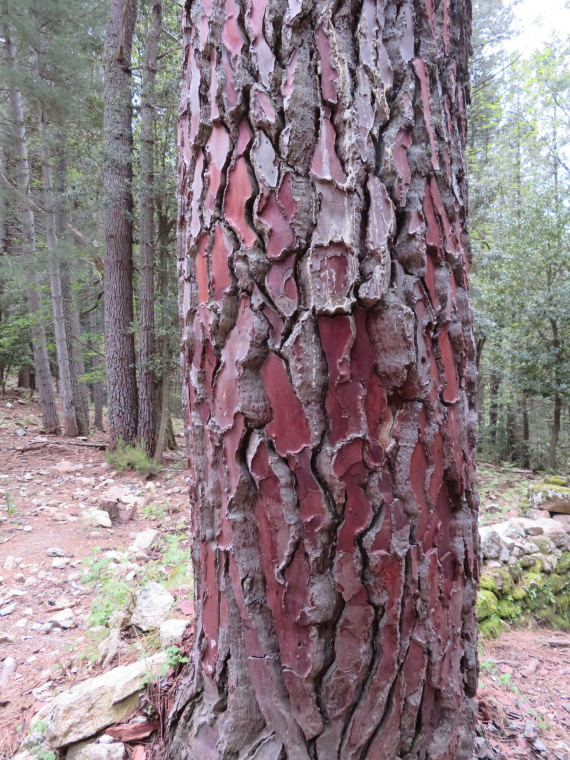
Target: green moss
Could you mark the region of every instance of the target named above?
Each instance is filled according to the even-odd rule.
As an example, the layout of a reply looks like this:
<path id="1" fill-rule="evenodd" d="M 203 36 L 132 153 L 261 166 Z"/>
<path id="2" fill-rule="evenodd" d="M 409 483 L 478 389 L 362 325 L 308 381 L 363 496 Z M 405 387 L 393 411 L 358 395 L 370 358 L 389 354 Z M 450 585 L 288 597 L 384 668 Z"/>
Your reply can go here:
<path id="1" fill-rule="evenodd" d="M 511 593 L 512 597 L 515 601 L 520 601 L 526 597 L 527 593 L 527 592 L 522 586 L 518 586 L 513 589 L 512 594 Z"/>
<path id="2" fill-rule="evenodd" d="M 537 589 L 542 587 L 543 581 L 541 574 L 533 571 L 529 571 L 524 574 L 523 579 L 524 584 L 525 588 L 530 589 Z"/>
<path id="3" fill-rule="evenodd" d="M 549 476 L 544 479 L 543 483 L 548 485 L 565 487 L 567 484 L 567 480 L 560 476 Z"/>
<path id="4" fill-rule="evenodd" d="M 570 496 L 570 488 L 565 486 L 553 485 L 548 484 L 544 483 L 539 483 L 535 484 L 530 484 L 529 489 L 535 493 L 539 493 L 547 490 L 559 493 L 565 496 Z"/>
<path id="5" fill-rule="evenodd" d="M 563 613 L 567 613 L 570 609 L 570 592 L 567 591 L 556 595 L 555 598 L 557 609 Z"/>
<path id="6" fill-rule="evenodd" d="M 479 592 L 476 605 L 476 612 L 477 620 L 480 621 L 496 614 L 498 609 L 498 601 L 495 595 L 490 591 L 482 589 Z"/>
<path id="7" fill-rule="evenodd" d="M 546 537 L 542 536 L 533 536 L 531 540 L 539 549 L 543 553 L 550 553 L 553 547 L 553 542 Z"/>
<path id="8" fill-rule="evenodd" d="M 495 615 L 480 622 L 479 627 L 479 631 L 482 638 L 489 639 L 497 638 L 503 630 L 503 624 L 501 620 L 498 616 Z"/>
<path id="9" fill-rule="evenodd" d="M 487 575 L 482 575 L 480 582 L 480 588 L 491 592 L 494 594 L 498 594 L 499 590 L 496 582 L 491 576 Z"/>
<path id="10" fill-rule="evenodd" d="M 549 589 L 555 594 L 559 592 L 567 585 L 568 585 L 568 581 L 563 577 L 555 573 L 551 573 L 549 577 L 548 584 Z"/>
<path id="11" fill-rule="evenodd" d="M 570 569 L 570 551 L 565 551 L 560 558 L 557 567 L 557 573 L 562 574 L 568 572 Z"/>
<path id="12" fill-rule="evenodd" d="M 501 599 L 498 604 L 498 614 L 501 619 L 506 620 L 516 620 L 520 617 L 521 609 L 519 605 L 514 602 L 507 599 Z"/>

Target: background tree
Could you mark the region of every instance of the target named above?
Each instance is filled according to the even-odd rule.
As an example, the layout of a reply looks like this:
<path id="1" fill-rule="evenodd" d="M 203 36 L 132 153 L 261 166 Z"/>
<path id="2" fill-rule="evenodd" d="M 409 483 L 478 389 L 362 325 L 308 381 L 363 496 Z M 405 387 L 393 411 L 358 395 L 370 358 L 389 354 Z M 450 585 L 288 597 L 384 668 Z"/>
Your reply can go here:
<path id="1" fill-rule="evenodd" d="M 105 86 L 104 97 L 105 119 L 105 146 L 104 169 L 105 203 L 104 223 L 105 245 L 105 319 L 107 386 L 110 431 L 112 444 L 120 438 L 130 445 L 136 438 L 138 419 L 138 395 L 137 391 L 135 345 L 133 325 L 134 317 L 132 281 L 133 277 L 133 212 L 132 125 L 131 58 L 136 16 L 136 0 L 111 0 L 105 47 Z"/>
<path id="2" fill-rule="evenodd" d="M 413 3 L 310 3 L 281 5 L 226 1 L 214 5 L 200 1 L 186 4 L 183 92 L 180 131 L 180 247 L 185 399 L 190 451 L 197 617 L 193 660 L 175 706 L 169 757 L 375 758 L 471 758 L 475 715 L 476 662 L 477 500 L 473 485 L 476 358 L 468 290 L 469 240 L 466 231 L 465 109 L 469 94 L 470 3 Z"/>

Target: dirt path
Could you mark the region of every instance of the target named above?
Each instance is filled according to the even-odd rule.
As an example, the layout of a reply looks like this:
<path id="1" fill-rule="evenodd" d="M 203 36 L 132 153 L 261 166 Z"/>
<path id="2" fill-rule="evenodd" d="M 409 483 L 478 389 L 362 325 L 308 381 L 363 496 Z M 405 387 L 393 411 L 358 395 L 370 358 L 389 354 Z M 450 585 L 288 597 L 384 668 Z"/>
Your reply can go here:
<path id="1" fill-rule="evenodd" d="M 118 476 L 106 462 L 104 451 L 91 448 L 48 446 L 32 452 L 19 453 L 15 447 L 29 446 L 38 436 L 39 409 L 35 403 L 19 403 L 16 397 L 0 403 L 0 661 L 13 657 L 15 668 L 0 685 L 0 758 L 10 758 L 19 745 L 33 715 L 57 692 L 67 688 L 75 681 L 96 674 L 101 666 L 92 662 L 102 630 L 90 617 L 93 601 L 102 591 L 93 578 L 94 561 L 117 572 L 117 588 L 122 588 L 130 571 L 134 585 L 152 566 L 168 578 L 160 548 L 161 537 L 176 538 L 177 552 L 187 554 L 188 503 L 186 491 L 184 459 L 181 451 L 172 456 L 171 465 L 149 483 L 131 471 Z M 89 525 L 83 516 L 90 509 L 99 508 L 107 490 L 117 487 L 138 505 L 133 519 L 125 524 L 115 523 L 111 529 Z M 126 640 L 109 667 L 136 659 L 147 642 L 136 640 Z M 125 555 L 136 534 L 150 528 L 159 531 L 152 549 Z M 172 582 L 170 588 L 179 602 L 192 595 L 188 583 L 173 591 Z M 105 434 L 97 434 L 88 441 L 106 441 Z M 121 556 L 123 565 L 110 563 Z M 56 613 L 62 621 L 50 622 Z"/>

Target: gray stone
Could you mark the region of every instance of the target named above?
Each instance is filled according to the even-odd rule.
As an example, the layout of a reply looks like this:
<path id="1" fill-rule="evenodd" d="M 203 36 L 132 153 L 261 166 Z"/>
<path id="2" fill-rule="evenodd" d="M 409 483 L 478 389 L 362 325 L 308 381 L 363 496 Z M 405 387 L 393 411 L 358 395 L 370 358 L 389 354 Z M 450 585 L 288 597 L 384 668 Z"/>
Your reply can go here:
<path id="1" fill-rule="evenodd" d="M 123 743 L 115 743 L 109 744 L 84 742 L 70 747 L 66 756 L 66 760 L 123 760 L 126 756 L 126 750 Z"/>
<path id="2" fill-rule="evenodd" d="M 543 519 L 536 521 L 543 529 L 545 536 L 551 539 L 558 548 L 567 546 L 570 541 L 570 536 L 569 536 L 565 526 L 557 520 L 549 519 Z"/>
<path id="3" fill-rule="evenodd" d="M 63 747 L 89 738 L 113 724 L 122 722 L 138 705 L 138 693 L 150 679 L 160 675 L 162 667 L 166 660 L 164 652 L 126 666 L 121 666 L 99 676 L 74 685 L 71 689 L 56 696 L 47 709 L 38 714 L 45 724 L 45 738 L 52 748 Z"/>
<path id="4" fill-rule="evenodd" d="M 160 645 L 162 649 L 166 649 L 172 646 L 179 646 L 182 641 L 184 633 L 188 625 L 188 621 L 181 619 L 173 619 L 164 621 L 161 625 L 159 633 L 160 637 Z"/>
<path id="5" fill-rule="evenodd" d="M 168 613 L 174 602 L 174 597 L 161 585 L 152 580 L 136 593 L 136 605 L 131 618 L 131 623 L 144 631 L 147 631 L 159 627 L 166 618 Z"/>
<path id="6" fill-rule="evenodd" d="M 51 564 L 52 568 L 57 569 L 62 569 L 68 565 L 70 560 L 68 558 L 62 557 L 57 557 L 53 559 Z"/>
<path id="7" fill-rule="evenodd" d="M 546 484 L 530 484 L 528 495 L 529 506 L 534 509 L 542 509 L 557 513 L 570 514 L 570 489 Z"/>
<path id="8" fill-rule="evenodd" d="M 158 534 L 158 530 L 149 529 L 138 533 L 137 533 L 133 542 L 132 547 L 134 549 L 146 550 L 150 548 Z"/>
<path id="9" fill-rule="evenodd" d="M 13 613 L 16 608 L 17 604 L 18 603 L 14 602 L 2 608 L 0 608 L 0 617 L 3 617 Z"/>
<path id="10" fill-rule="evenodd" d="M 503 544 L 501 547 L 500 555 L 499 557 L 499 561 L 503 563 L 508 563 L 510 556 L 509 548 L 505 545 Z"/>
<path id="11" fill-rule="evenodd" d="M 570 530 L 570 515 L 564 514 L 553 514 L 552 519 L 560 523 L 565 526 L 567 530 Z"/>
<path id="12" fill-rule="evenodd" d="M 68 608 L 68 609 L 61 610 L 56 613 L 51 617 L 49 622 L 53 623 L 56 626 L 63 629 L 67 629 L 71 628 L 75 626 L 75 621 L 74 616 L 72 610 Z"/>
<path id="13" fill-rule="evenodd" d="M 481 553 L 485 559 L 495 559 L 499 558 L 501 550 L 501 544 L 499 535 L 493 527 L 480 527 L 479 530 L 481 546 Z"/>
<path id="14" fill-rule="evenodd" d="M 73 556 L 73 555 L 65 550 L 55 547 L 48 549 L 46 553 L 48 557 L 57 557 L 61 558 Z"/>

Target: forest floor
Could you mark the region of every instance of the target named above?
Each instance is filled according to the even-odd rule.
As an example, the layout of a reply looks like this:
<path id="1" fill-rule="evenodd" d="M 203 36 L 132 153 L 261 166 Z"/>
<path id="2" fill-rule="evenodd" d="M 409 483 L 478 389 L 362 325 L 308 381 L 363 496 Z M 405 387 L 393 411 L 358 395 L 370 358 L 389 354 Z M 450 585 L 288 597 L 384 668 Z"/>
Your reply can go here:
<path id="1" fill-rule="evenodd" d="M 134 471 L 118 474 L 106 463 L 105 450 L 73 445 L 82 441 L 40 435 L 40 407 L 26 395 L 11 393 L 0 404 L 0 661 L 14 657 L 16 668 L 3 686 L 0 679 L 0 760 L 12 758 L 38 710 L 59 692 L 102 671 L 99 645 L 108 631 L 104 625 L 114 610 L 124 608 L 135 589 L 149 579 L 160 581 L 177 599 L 173 617 L 190 618 L 193 608 L 188 546 L 189 522 L 185 456 L 182 448 L 168 454 L 168 466 L 150 480 L 144 480 Z M 112 529 L 88 526 L 82 516 L 89 508 L 98 508 L 106 490 L 117 487 L 137 504 L 136 512 L 128 523 L 114 523 Z M 133 628 L 123 636 L 118 652 L 105 669 L 132 662 L 159 649 L 157 635 L 138 636 Z M 159 532 L 150 550 L 125 558 L 123 553 L 139 532 L 152 528 Z M 54 613 L 68 610 L 69 628 L 49 624 Z M 104 432 L 89 437 L 88 443 L 107 442 Z M 31 446 L 40 447 L 32 451 L 18 451 Z M 134 571 L 134 578 L 123 571 Z"/>
<path id="2" fill-rule="evenodd" d="M 39 406 L 26 395 L 13 392 L 0 403 L 0 661 L 13 656 L 17 667 L 5 685 L 0 684 L 0 760 L 8 760 L 16 751 L 35 713 L 59 692 L 79 681 L 157 650 L 156 635 L 139 636 L 131 627 L 123 635 L 117 655 L 103 669 L 99 646 L 107 630 L 104 623 L 113 611 L 124 606 L 126 597 L 148 579 L 161 580 L 176 598 L 175 617 L 192 617 L 192 581 L 189 568 L 189 514 L 186 487 L 186 470 L 183 449 L 170 453 L 168 465 L 149 481 L 130 471 L 118 475 L 106 461 L 104 449 L 76 446 L 70 439 L 41 436 Z M 570 636 L 541 630 L 509 630 L 497 640 L 480 643 L 481 672 L 478 699 L 482 731 L 487 741 L 478 748 L 479 758 L 545 758 L 549 760 L 570 760 Z M 517 514 L 533 473 L 484 464 L 479 466 L 479 489 L 482 503 L 481 522 L 488 523 Z M 107 489 L 116 487 L 137 500 L 137 509 L 132 519 L 108 529 L 88 526 L 81 513 L 99 505 Z M 139 532 L 151 528 L 159 531 L 156 543 L 135 561 L 142 568 L 130 579 L 115 563 Z M 50 625 L 50 618 L 61 609 L 71 610 L 69 629 Z M 91 435 L 89 443 L 107 443 L 105 433 Z M 65 557 L 48 556 L 49 549 L 58 549 Z M 40 447 L 33 451 L 20 451 L 31 446 Z"/>

